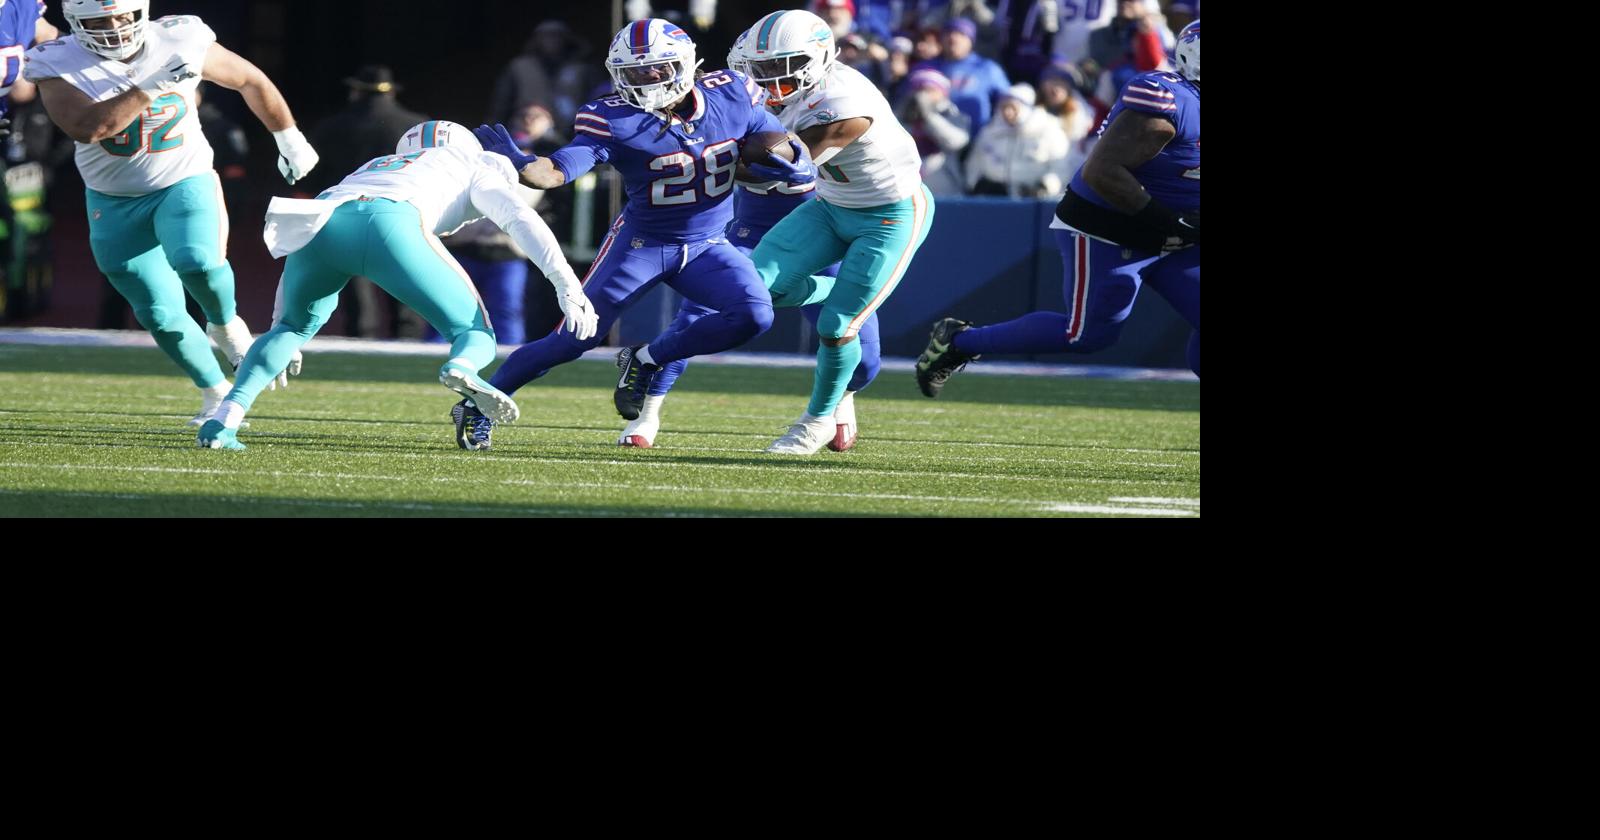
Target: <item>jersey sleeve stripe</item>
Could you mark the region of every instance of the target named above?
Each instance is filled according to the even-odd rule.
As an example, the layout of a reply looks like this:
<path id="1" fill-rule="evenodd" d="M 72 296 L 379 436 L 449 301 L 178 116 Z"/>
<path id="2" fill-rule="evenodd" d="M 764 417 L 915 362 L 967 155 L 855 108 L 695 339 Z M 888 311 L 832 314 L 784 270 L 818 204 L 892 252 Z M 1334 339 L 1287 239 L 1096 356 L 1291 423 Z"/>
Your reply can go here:
<path id="1" fill-rule="evenodd" d="M 1153 85 L 1149 87 L 1140 86 L 1135 88 L 1134 83 L 1130 83 L 1127 92 L 1132 92 L 1170 99 L 1175 99 L 1175 95 L 1170 92 Z"/>
<path id="2" fill-rule="evenodd" d="M 1151 101 L 1129 95 L 1123 95 L 1122 102 L 1128 105 L 1139 106 L 1166 111 L 1176 111 L 1176 105 L 1172 103 L 1161 102 L 1157 101 Z"/>
<path id="3" fill-rule="evenodd" d="M 608 138 L 613 136 L 610 132 L 602 129 L 591 127 L 586 124 L 580 124 L 575 125 L 575 130 L 596 136 Z"/>
<path id="4" fill-rule="evenodd" d="M 608 124 L 608 120 L 605 118 L 596 114 L 582 113 L 576 114 L 576 119 L 588 119 L 603 124 Z"/>

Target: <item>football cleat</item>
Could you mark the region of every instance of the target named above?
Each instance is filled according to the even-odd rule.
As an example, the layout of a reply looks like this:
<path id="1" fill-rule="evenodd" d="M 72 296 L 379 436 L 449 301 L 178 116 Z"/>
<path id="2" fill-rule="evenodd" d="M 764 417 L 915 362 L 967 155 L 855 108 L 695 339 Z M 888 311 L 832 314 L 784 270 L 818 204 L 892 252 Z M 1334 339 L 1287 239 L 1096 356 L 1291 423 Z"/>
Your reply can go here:
<path id="1" fill-rule="evenodd" d="M 201 389 L 202 395 L 202 408 L 191 419 L 187 421 L 185 425 L 198 427 L 213 417 L 232 388 L 225 381 L 216 389 Z M 240 428 L 249 428 L 249 422 L 241 423 Z"/>
<path id="2" fill-rule="evenodd" d="M 201 427 L 197 436 L 197 447 L 204 449 L 246 450 L 246 446 L 237 440 L 235 430 L 224 427 L 220 421 L 214 420 L 208 420 Z"/>
<path id="3" fill-rule="evenodd" d="M 858 429 L 855 415 L 852 392 L 847 392 L 834 412 L 835 426 L 834 438 L 827 443 L 828 448 L 834 451 L 841 452 L 851 449 L 855 444 L 858 433 Z"/>
<path id="4" fill-rule="evenodd" d="M 618 444 L 622 446 L 642 448 L 652 448 L 654 439 L 659 431 L 660 422 L 659 417 L 641 417 L 629 422 L 619 437 Z"/>
<path id="5" fill-rule="evenodd" d="M 980 359 L 979 355 L 968 354 L 956 348 L 954 342 L 956 336 L 972 327 L 971 323 L 948 317 L 935 323 L 931 331 L 929 343 L 916 362 L 915 373 L 918 386 L 924 395 L 931 398 L 936 398 L 951 375 L 961 370 L 968 362 Z"/>
<path id="6" fill-rule="evenodd" d="M 444 386 L 470 400 L 480 412 L 496 423 L 513 423 L 519 418 L 520 410 L 512 398 L 483 380 L 470 370 L 459 365 L 447 363 L 441 371 L 440 381 Z"/>
<path id="7" fill-rule="evenodd" d="M 450 413 L 455 429 L 456 442 L 461 449 L 472 451 L 487 450 L 491 448 L 491 439 L 494 422 L 479 411 L 469 399 L 463 399 L 453 406 Z"/>
<path id="8" fill-rule="evenodd" d="M 622 349 L 617 356 L 617 364 L 620 374 L 614 394 L 614 404 L 620 416 L 630 421 L 638 419 L 647 393 L 656 373 L 662 370 L 660 366 L 639 361 L 637 355 L 646 346 L 642 344 Z"/>
<path id="9" fill-rule="evenodd" d="M 836 432 L 835 419 L 830 416 L 818 418 L 806 413 L 796 423 L 792 424 L 784 435 L 770 445 L 765 451 L 772 454 L 810 455 L 815 453 L 831 440 Z"/>

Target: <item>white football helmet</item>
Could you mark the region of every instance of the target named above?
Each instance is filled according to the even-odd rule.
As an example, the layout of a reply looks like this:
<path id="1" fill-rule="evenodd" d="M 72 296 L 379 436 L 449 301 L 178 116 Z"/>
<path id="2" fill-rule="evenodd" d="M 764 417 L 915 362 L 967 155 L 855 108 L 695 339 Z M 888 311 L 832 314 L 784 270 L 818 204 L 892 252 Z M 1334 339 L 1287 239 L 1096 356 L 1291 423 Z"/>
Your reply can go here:
<path id="1" fill-rule="evenodd" d="M 149 0 L 63 0 L 62 9 L 71 31 L 80 45 L 86 49 L 106 58 L 119 61 L 135 56 L 144 45 L 145 31 L 149 16 Z M 116 28 L 104 29 L 91 29 L 83 27 L 85 21 L 130 14 L 135 15 L 132 22 Z"/>
<path id="2" fill-rule="evenodd" d="M 678 102 L 693 86 L 698 63 L 694 43 L 681 27 L 665 19 L 647 18 L 630 23 L 617 33 L 610 45 L 605 65 L 618 95 L 629 104 L 647 111 L 659 111 Z"/>
<path id="3" fill-rule="evenodd" d="M 746 63 L 744 68 L 733 68 L 745 73 L 769 93 L 768 105 L 783 104 L 821 84 L 832 70 L 838 52 L 830 26 L 817 15 L 801 10 L 786 10 L 772 13 L 764 17 L 737 39 L 733 50 Z"/>
<path id="4" fill-rule="evenodd" d="M 396 154 L 403 155 L 413 153 L 425 149 L 449 146 L 462 148 L 476 152 L 482 152 L 484 148 L 469 128 L 456 123 L 447 121 L 428 121 L 412 127 L 403 134 L 396 147 Z"/>
<path id="5" fill-rule="evenodd" d="M 1200 82 L 1200 20 L 1197 19 L 1187 25 L 1180 31 L 1176 48 L 1176 59 L 1179 71 L 1185 77 L 1196 82 Z"/>

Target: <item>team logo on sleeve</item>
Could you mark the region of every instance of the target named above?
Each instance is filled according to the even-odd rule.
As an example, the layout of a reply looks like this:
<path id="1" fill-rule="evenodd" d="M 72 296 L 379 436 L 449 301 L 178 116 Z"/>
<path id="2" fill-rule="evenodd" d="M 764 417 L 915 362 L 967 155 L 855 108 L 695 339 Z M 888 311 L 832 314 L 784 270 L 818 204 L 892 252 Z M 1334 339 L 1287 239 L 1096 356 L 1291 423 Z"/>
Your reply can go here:
<path id="1" fill-rule="evenodd" d="M 837 113 L 830 110 L 824 109 L 816 113 L 815 118 L 816 122 L 822 124 L 830 123 L 838 119 Z"/>

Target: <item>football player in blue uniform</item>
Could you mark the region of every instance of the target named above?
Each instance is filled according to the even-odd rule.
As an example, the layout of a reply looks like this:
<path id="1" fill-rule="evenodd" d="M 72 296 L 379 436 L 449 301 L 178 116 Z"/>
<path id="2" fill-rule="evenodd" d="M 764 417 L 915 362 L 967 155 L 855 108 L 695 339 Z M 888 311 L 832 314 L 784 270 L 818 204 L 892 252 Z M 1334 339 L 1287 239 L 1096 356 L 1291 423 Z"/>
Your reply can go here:
<path id="1" fill-rule="evenodd" d="M 599 344 L 620 312 L 662 282 L 712 312 L 641 346 L 623 349 L 617 360 L 622 373 L 617 390 L 618 407 L 637 415 L 648 387 L 661 366 L 690 356 L 720 352 L 742 344 L 770 328 L 773 316 L 770 296 L 749 259 L 722 235 L 733 212 L 730 201 L 742 140 L 750 134 L 785 130 L 760 104 L 766 94 L 741 74 L 727 69 L 698 75 L 694 43 L 679 26 L 659 18 L 632 22 L 613 37 L 606 61 L 617 95 L 587 103 L 574 118 L 575 140 L 547 157 L 522 154 L 501 125 L 476 131 L 485 148 L 508 156 L 526 184 L 547 190 L 571 182 L 599 163 L 610 163 L 622 176 L 629 200 L 602 244 L 583 286 L 598 315 L 598 333 L 584 341 L 560 329 L 515 351 L 495 373 L 490 384 L 507 394 Z M 493 423 L 471 411 L 463 413 L 458 436 L 487 440 Z M 795 167 L 815 179 L 815 168 L 801 151 Z"/>
<path id="2" fill-rule="evenodd" d="M 43 17 L 47 7 L 45 0 L 0 0 L 0 139 L 10 134 L 9 111 L 11 87 L 21 80 L 25 52 L 32 43 L 54 40 L 59 36 L 59 31 Z"/>
<path id="3" fill-rule="evenodd" d="M 928 346 L 916 363 L 916 380 L 925 396 L 937 397 L 950 375 L 985 353 L 1091 353 L 1114 344 L 1143 284 L 1151 285 L 1192 327 L 1187 360 L 1197 376 L 1200 371 L 1200 20 L 1195 20 L 1181 31 L 1176 49 L 1179 73 L 1147 72 L 1132 78 L 1100 128 L 1100 140 L 1072 180 L 1051 224 L 1065 260 L 1064 293 L 1069 312 L 1036 312 L 1006 323 L 982 328 L 950 317 L 935 323 Z"/>
<path id="4" fill-rule="evenodd" d="M 800 205 L 817 197 L 814 183 L 791 186 L 781 181 L 758 183 L 738 181 L 733 201 L 734 217 L 725 230 L 728 240 L 743 253 L 749 255 L 767 231 Z M 836 425 L 834 437 L 827 445 L 835 451 L 844 451 L 854 446 L 859 432 L 852 397 L 874 380 L 881 366 L 881 343 L 878 318 L 875 311 L 863 325 L 858 336 L 862 349 L 862 357 L 834 414 Z M 661 407 L 666 396 L 689 363 L 686 359 L 665 365 L 652 381 L 636 417 L 629 417 L 622 404 L 618 411 L 629 421 L 617 442 L 622 446 L 651 447 L 659 430 Z M 686 299 L 669 331 L 680 330 L 696 319 L 712 311 Z M 740 68 L 749 57 L 742 48 L 749 39 L 741 39 L 728 57 L 729 68 Z M 823 304 L 817 303 L 800 308 L 813 327 L 818 321 Z M 819 276 L 836 277 L 840 265 L 836 263 L 818 272 Z"/>

